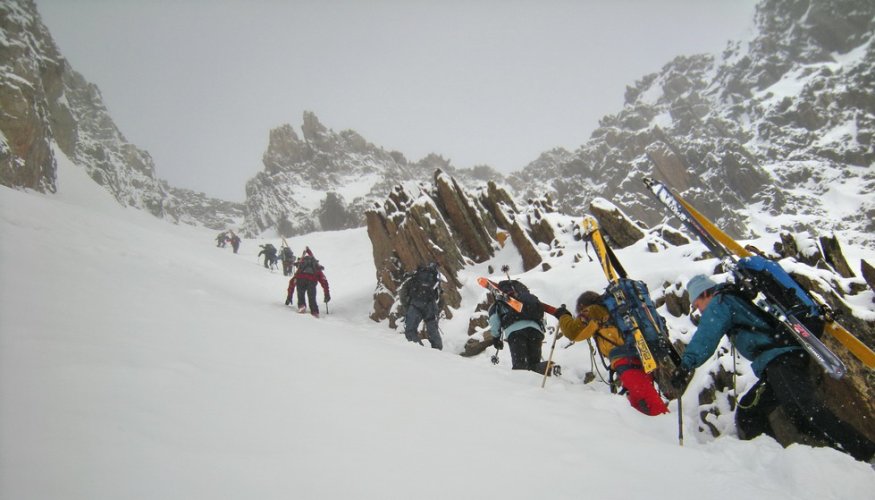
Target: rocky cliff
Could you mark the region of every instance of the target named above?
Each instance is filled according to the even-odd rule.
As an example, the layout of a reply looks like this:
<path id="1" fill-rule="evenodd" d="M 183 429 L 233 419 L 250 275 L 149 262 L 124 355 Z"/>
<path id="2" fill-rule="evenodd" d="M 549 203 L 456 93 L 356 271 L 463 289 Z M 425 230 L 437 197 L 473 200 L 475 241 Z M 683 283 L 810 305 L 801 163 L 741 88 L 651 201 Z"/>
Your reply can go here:
<path id="1" fill-rule="evenodd" d="M 560 150 L 544 155 L 509 180 L 522 193 L 544 191 L 546 181 L 561 211 L 581 214 L 593 198 L 601 196 L 621 204 L 630 216 L 653 225 L 663 216 L 644 190 L 640 179 L 647 174 L 665 181 L 735 236 L 807 229 L 823 235 L 836 230 L 852 243 L 875 247 L 875 175 L 871 167 L 875 159 L 875 3 L 863 0 L 762 0 L 756 11 L 757 34 L 750 40 L 731 42 L 722 54 L 681 56 L 666 64 L 660 72 L 645 76 L 627 89 L 622 111 L 603 118 L 590 139 L 573 153 Z M 766 228 L 753 224 L 759 214 L 782 217 Z"/>
<path id="2" fill-rule="evenodd" d="M 271 131 L 268 148 L 263 157 L 264 170 L 246 183 L 246 219 L 243 230 L 245 234 L 256 235 L 270 229 L 285 237 L 317 230 L 331 230 L 362 226 L 365 222 L 364 212 L 372 203 L 382 200 L 398 182 L 427 181 L 436 168 L 451 173 L 461 182 L 470 184 L 477 180 L 498 179 L 503 177 L 489 167 L 481 166 L 468 169 L 458 169 L 440 155 L 432 154 L 416 162 L 410 162 L 399 152 L 386 150 L 368 142 L 359 134 L 351 130 L 336 132 L 324 126 L 312 112 L 304 112 L 301 136 L 288 123 Z"/>
<path id="3" fill-rule="evenodd" d="M 368 235 L 371 241 L 377 276 L 377 286 L 371 319 L 378 321 L 389 320 L 389 326 L 395 329 L 397 320 L 402 313 L 397 310 L 397 292 L 405 273 L 415 270 L 418 265 L 436 262 L 448 281 L 443 284 L 448 318 L 452 316 L 452 310 L 461 306 L 457 273 L 467 265 L 486 261 L 492 257 L 497 249 L 506 244 L 513 244 L 520 254 L 525 271 L 541 264 L 542 260 L 537 247 L 538 243 L 550 244 L 553 238 L 552 228 L 541 218 L 544 202 L 520 211 L 505 191 L 492 182 L 474 191 L 466 190 L 451 176 L 439 170 L 434 173 L 432 183 L 410 183 L 395 186 L 389 196 L 381 203 L 374 203 L 366 212 Z"/>
<path id="4" fill-rule="evenodd" d="M 0 3 L 0 96 L 0 184 L 11 187 L 32 189 L 42 192 L 55 192 L 59 189 L 56 172 L 58 151 L 86 171 L 93 180 L 108 190 L 120 204 L 145 210 L 158 217 L 217 228 L 223 221 L 242 217 L 242 205 L 208 198 L 187 190 L 173 190 L 156 176 L 154 162 L 147 152 L 128 142 L 115 124 L 102 100 L 99 89 L 74 70 L 60 52 L 42 21 L 32 0 L 13 0 Z"/>

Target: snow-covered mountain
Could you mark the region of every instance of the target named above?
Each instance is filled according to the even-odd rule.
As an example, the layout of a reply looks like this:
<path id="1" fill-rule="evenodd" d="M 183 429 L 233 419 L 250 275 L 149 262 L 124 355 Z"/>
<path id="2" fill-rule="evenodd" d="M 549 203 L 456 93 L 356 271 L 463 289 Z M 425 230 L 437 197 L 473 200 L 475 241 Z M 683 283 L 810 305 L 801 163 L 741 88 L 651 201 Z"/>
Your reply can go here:
<path id="1" fill-rule="evenodd" d="M 396 184 L 408 181 L 427 181 L 436 170 L 450 172 L 462 182 L 474 183 L 503 177 L 491 168 L 484 166 L 467 169 L 458 169 L 440 155 L 432 154 L 416 162 L 410 162 L 399 151 L 387 151 L 366 141 L 361 135 L 351 130 L 336 132 L 324 126 L 312 112 L 304 112 L 301 137 L 288 123 L 271 131 L 268 148 L 263 157 L 264 170 L 246 183 L 246 221 L 243 228 L 244 234 L 257 235 L 270 228 L 282 235 L 287 236 L 318 230 L 344 229 L 364 225 L 364 210 L 375 202 L 380 202 Z"/>
<path id="2" fill-rule="evenodd" d="M 552 192 L 559 209 L 566 213 L 584 213 L 592 199 L 600 195 L 622 206 L 629 215 L 653 225 L 664 216 L 642 186 L 641 177 L 651 174 L 665 181 L 735 236 L 763 235 L 782 230 L 811 230 L 816 234 L 837 233 L 846 241 L 875 247 L 875 41 L 875 3 L 865 0 L 762 0 L 756 11 L 756 33 L 748 40 L 730 42 L 723 54 L 681 56 L 627 88 L 625 105 L 617 114 L 604 117 L 590 139 L 573 153 L 559 150 L 546 154 L 509 179 L 521 194 Z M 781 227 L 761 223 L 762 215 L 784 215 Z"/>
<path id="3" fill-rule="evenodd" d="M 239 255 L 214 246 L 214 231 L 170 223 L 137 210 L 126 210 L 71 162 L 59 155 L 58 195 L 0 189 L 0 498 L 131 499 L 375 499 L 594 498 L 829 500 L 867 498 L 875 488 L 873 469 L 835 450 L 798 445 L 783 448 L 767 436 L 744 442 L 731 435 L 731 420 L 725 413 L 708 419 L 725 434 L 718 439 L 699 423 L 698 395 L 691 391 L 684 403 L 685 444 L 679 447 L 677 412 L 652 418 L 640 414 L 600 382 L 582 383 L 591 366 L 586 345 L 558 346 L 555 357 L 564 372 L 541 389 L 541 376 L 511 371 L 506 348 L 494 366 L 488 356 L 458 357 L 467 339 L 468 320 L 485 294 L 473 279 L 504 263 L 543 299 L 554 302 L 573 300 L 582 287 L 605 282 L 598 264 L 585 259 L 585 246 L 563 231 L 557 236 L 567 245 L 562 254 L 543 252 L 552 269 L 525 272 L 516 246 L 508 245 L 489 260 L 459 272 L 461 306 L 454 318 L 440 321 L 446 348 L 441 352 L 408 343 L 400 334 L 368 319 L 376 273 L 365 228 L 301 235 L 287 240 L 296 250 L 310 245 L 325 266 L 333 298 L 320 320 L 283 306 L 287 278 L 263 268 L 256 257 L 261 240 L 244 239 Z M 627 269 L 656 289 L 663 280 L 712 268 L 713 260 L 693 260 L 697 249 L 688 245 L 652 254 L 643 240 L 617 252 Z M 673 330 L 687 336 L 692 325 L 684 318 L 669 317 Z M 871 308 L 872 290 L 855 296 L 859 309 Z M 545 215 L 556 226 L 567 216 Z M 711 373 L 698 370 L 696 386 Z M 750 382 L 749 375 L 739 376 L 740 389 Z"/>
<path id="4" fill-rule="evenodd" d="M 145 210 L 156 216 L 175 221 L 200 224 L 219 229 L 226 227 L 226 221 L 242 220 L 242 205 L 208 198 L 192 191 L 171 188 L 156 176 L 155 165 L 149 153 L 128 142 L 107 111 L 98 88 L 73 69 L 61 54 L 40 17 L 32 0 L 11 0 L 0 3 L 0 105 L 3 111 L 0 115 L 0 184 L 46 192 L 58 192 L 56 148 L 86 171 L 93 180 L 102 186 L 122 205 Z"/>

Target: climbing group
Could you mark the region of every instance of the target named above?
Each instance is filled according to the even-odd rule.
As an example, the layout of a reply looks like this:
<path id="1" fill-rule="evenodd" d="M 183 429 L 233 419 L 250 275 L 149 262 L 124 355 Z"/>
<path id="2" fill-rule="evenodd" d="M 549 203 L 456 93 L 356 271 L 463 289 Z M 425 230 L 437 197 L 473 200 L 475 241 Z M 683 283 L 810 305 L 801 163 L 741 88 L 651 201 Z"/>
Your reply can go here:
<path id="1" fill-rule="evenodd" d="M 775 262 L 741 247 L 662 185 L 649 180 L 648 186 L 693 233 L 698 235 L 712 253 L 723 259 L 727 277 L 721 282 L 699 273 L 685 283 L 691 305 L 700 315 L 697 329 L 681 355 L 670 341 L 665 320 L 658 313 L 643 282 L 630 279 L 602 235 L 594 218 L 586 217 L 582 225 L 585 240 L 594 247 L 608 282 L 605 292 L 585 291 L 577 298 L 574 312 L 541 303 L 541 309 L 553 314 L 559 322 L 555 338 L 565 337 L 573 342 L 586 341 L 603 360 L 612 390 L 624 394 L 633 408 L 651 417 L 670 412 L 666 400 L 678 399 L 678 412 L 681 416 L 681 399 L 695 371 L 715 354 L 723 338 L 728 338 L 735 352 L 751 362 L 751 368 L 758 381 L 738 400 L 735 416 L 737 435 L 746 440 L 765 434 L 777 439 L 769 417 L 775 409 L 780 408 L 800 433 L 866 462 L 874 460 L 875 444 L 867 436 L 834 414 L 817 395 L 807 369 L 813 361 L 831 378 L 840 378 L 847 372 L 843 362 L 819 340 L 826 325 L 838 330 L 825 304 L 819 303 Z M 496 284 L 482 277 L 479 281 L 491 292 L 494 301 L 489 313 L 490 331 L 498 348 L 505 339 L 511 346 L 513 368 L 541 371 L 535 361 L 540 361 L 543 327 L 538 321 L 537 299 L 522 284 L 509 278 Z M 870 369 L 875 354 L 861 343 L 846 340 L 844 345 Z M 857 340 L 844 329 L 841 338 Z"/>

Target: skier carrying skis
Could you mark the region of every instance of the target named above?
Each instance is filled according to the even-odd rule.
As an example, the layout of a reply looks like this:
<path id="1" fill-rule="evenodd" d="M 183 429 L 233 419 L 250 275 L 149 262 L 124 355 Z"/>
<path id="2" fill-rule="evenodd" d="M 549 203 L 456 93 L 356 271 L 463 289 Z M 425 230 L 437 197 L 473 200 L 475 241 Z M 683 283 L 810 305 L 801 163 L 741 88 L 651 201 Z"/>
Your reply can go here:
<path id="1" fill-rule="evenodd" d="M 299 313 L 307 313 L 307 301 L 309 301 L 309 311 L 315 317 L 319 317 L 319 308 L 316 298 L 316 286 L 318 282 L 323 288 L 323 299 L 326 304 L 331 300 L 328 281 L 323 272 L 324 268 L 314 256 L 310 249 L 306 248 L 304 253 L 297 263 L 295 275 L 290 279 L 287 294 L 286 305 L 292 305 L 294 291 L 297 291 L 297 304 Z"/>
<path id="2" fill-rule="evenodd" d="M 405 335 L 408 341 L 422 344 L 418 334 L 418 329 L 421 322 L 425 322 L 429 342 L 432 348 L 442 350 L 442 342 L 438 322 L 440 312 L 443 308 L 442 294 L 443 292 L 440 286 L 441 276 L 436 263 L 433 262 L 427 265 L 419 265 L 416 271 L 409 275 L 400 288 L 401 310 L 405 311 Z"/>
<path id="3" fill-rule="evenodd" d="M 593 291 L 585 291 L 578 297 L 576 307 L 577 317 L 573 317 L 571 313 L 563 307 L 558 308 L 554 314 L 559 321 L 559 335 L 564 336 L 575 342 L 595 337 L 596 346 L 602 357 L 607 357 L 610 361 L 610 369 L 618 378 L 632 407 L 644 414 L 653 416 L 669 412 L 667 406 L 655 388 L 653 376 L 645 372 L 633 340 L 627 341 L 611 319 L 609 311 L 601 302 L 603 296 Z"/>
<path id="4" fill-rule="evenodd" d="M 739 400 L 735 418 L 738 435 L 743 440 L 753 439 L 763 433 L 776 437 L 768 419 L 770 413 L 780 406 L 799 430 L 817 439 L 825 440 L 831 446 L 846 452 L 858 460 L 869 461 L 875 456 L 875 444 L 848 424 L 840 420 L 818 399 L 806 373 L 809 356 L 790 337 L 760 314 L 754 305 L 703 275 L 695 275 L 686 286 L 693 306 L 701 313 L 699 326 L 683 354 L 681 364 L 672 376 L 672 383 L 682 390 L 688 382 L 691 371 L 701 365 L 713 355 L 724 335 L 728 336 L 741 355 L 752 362 L 752 368 L 759 381 Z"/>
<path id="5" fill-rule="evenodd" d="M 515 280 L 503 280 L 497 284 L 500 291 L 523 304 L 522 310 L 518 312 L 513 309 L 503 300 L 497 299 L 488 310 L 488 322 L 490 326 L 490 332 L 494 339 L 493 344 L 499 350 L 503 348 L 503 341 L 506 340 L 510 348 L 513 370 L 528 370 L 543 374 L 546 368 L 546 363 L 541 363 L 541 345 L 545 337 L 543 322 L 544 308 L 538 298 L 530 292 L 528 288 L 520 282 Z"/>

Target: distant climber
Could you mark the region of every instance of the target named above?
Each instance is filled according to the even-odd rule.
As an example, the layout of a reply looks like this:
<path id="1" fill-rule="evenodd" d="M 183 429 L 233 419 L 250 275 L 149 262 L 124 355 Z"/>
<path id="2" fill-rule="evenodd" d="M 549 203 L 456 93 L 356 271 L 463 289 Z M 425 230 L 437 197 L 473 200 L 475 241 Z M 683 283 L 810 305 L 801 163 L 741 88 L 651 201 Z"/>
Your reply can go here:
<path id="1" fill-rule="evenodd" d="M 287 294 L 286 305 L 292 305 L 295 291 L 297 294 L 297 305 L 299 313 L 307 313 L 307 304 L 309 300 L 309 311 L 314 317 L 319 317 L 320 312 L 316 297 L 317 293 L 316 289 L 317 283 L 322 286 L 324 303 L 328 303 L 331 299 L 328 282 L 323 272 L 324 268 L 315 257 L 310 249 L 306 248 L 302 256 L 296 264 L 296 270 L 294 276 L 290 279 Z"/>
<path id="2" fill-rule="evenodd" d="M 259 252 L 258 256 L 264 255 L 264 268 L 277 268 L 277 249 L 272 244 L 268 243 L 260 246 L 263 249 Z"/>
<path id="3" fill-rule="evenodd" d="M 232 230 L 231 232 L 231 236 L 229 240 L 232 246 L 233 250 L 234 253 L 237 254 L 240 246 L 241 240 Z"/>
<path id="4" fill-rule="evenodd" d="M 282 246 L 281 256 L 283 267 L 283 272 L 284 276 L 292 276 L 294 267 L 295 260 L 295 256 L 293 250 L 287 246 Z"/>

